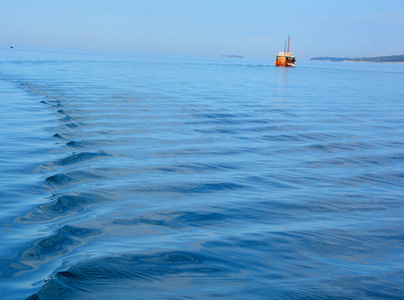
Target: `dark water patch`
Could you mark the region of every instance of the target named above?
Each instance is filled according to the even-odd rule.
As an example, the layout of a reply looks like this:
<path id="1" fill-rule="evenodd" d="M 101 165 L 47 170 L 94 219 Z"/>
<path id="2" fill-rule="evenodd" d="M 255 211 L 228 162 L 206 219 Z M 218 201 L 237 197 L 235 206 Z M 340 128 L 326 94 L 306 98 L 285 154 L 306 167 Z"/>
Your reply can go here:
<path id="1" fill-rule="evenodd" d="M 13 277 L 18 275 L 18 274 L 33 270 L 34 268 L 28 264 L 22 262 L 14 259 L 3 259 L 1 260 L 0 261 L 0 278 L 5 278 L 3 279 L 9 278 L 13 278 Z M 0 286 L 0 293 L 1 291 L 1 284 Z"/>
<path id="2" fill-rule="evenodd" d="M 78 120 L 77 118 L 70 115 L 65 115 L 64 117 L 59 119 L 60 122 L 72 122 L 77 123 L 77 125 L 79 124 L 77 120 Z"/>
<path id="3" fill-rule="evenodd" d="M 62 101 L 59 99 L 54 99 L 51 97 L 47 96 L 45 100 L 40 101 L 41 103 L 46 104 L 50 107 L 54 108 L 57 107 L 62 107 L 64 106 Z M 63 109 L 60 109 L 57 111 L 58 113 L 63 112 Z"/>
<path id="4" fill-rule="evenodd" d="M 385 158 L 388 159 L 394 162 L 396 162 L 400 163 L 404 162 L 404 153 L 395 153 L 397 154 L 390 155 Z"/>
<path id="5" fill-rule="evenodd" d="M 77 141 L 70 141 L 66 143 L 66 146 L 74 148 L 85 148 L 85 145 L 84 147 L 83 142 Z"/>
<path id="6" fill-rule="evenodd" d="M 97 229 L 91 229 L 87 228 L 75 227 L 69 225 L 65 225 L 57 230 L 55 234 L 38 240 L 34 242 L 31 246 L 21 254 L 21 258 L 25 261 L 41 261 L 48 260 L 50 257 L 63 254 L 70 252 L 72 248 L 76 247 L 84 242 L 84 240 L 89 238 L 95 235 L 101 234 L 101 231 Z"/>
<path id="7" fill-rule="evenodd" d="M 68 129 L 66 130 L 72 129 L 76 129 L 80 127 L 80 123 L 75 121 L 70 121 L 70 122 L 64 125 L 60 126 L 61 130 L 63 130 Z"/>
<path id="8" fill-rule="evenodd" d="M 57 168 L 70 166 L 77 165 L 92 161 L 106 157 L 111 156 L 110 154 L 104 151 L 100 150 L 96 152 L 86 152 L 74 153 L 66 157 L 58 159 L 54 161 L 37 165 L 34 165 L 33 169 L 36 171 L 47 170 L 51 171 Z M 45 181 L 49 183 L 54 181 L 53 178 L 47 178 Z"/>
<path id="9" fill-rule="evenodd" d="M 64 115 L 68 115 L 70 114 L 65 111 L 66 110 L 61 109 L 56 112 L 59 114 Z"/>
<path id="10" fill-rule="evenodd" d="M 52 136 L 58 139 L 65 139 L 62 134 L 58 133 L 56 133 Z"/>
<path id="11" fill-rule="evenodd" d="M 90 181 L 104 178 L 104 176 L 96 173 L 100 173 L 96 171 L 89 171 L 91 172 L 83 171 L 70 171 L 68 172 L 64 172 L 53 175 L 46 178 L 45 181 L 46 185 L 53 187 L 67 187 L 72 185 Z"/>
<path id="12" fill-rule="evenodd" d="M 46 184 L 50 185 L 51 186 L 55 186 L 67 184 L 68 183 L 73 181 L 72 177 L 66 174 L 60 173 L 51 176 L 45 179 Z"/>
<path id="13" fill-rule="evenodd" d="M 81 194 L 77 196 L 69 195 L 64 195 L 58 198 L 53 202 L 49 204 L 41 205 L 40 207 L 43 211 L 54 214 L 59 214 L 63 213 L 68 210 L 76 210 L 76 211 L 81 209 L 85 206 L 89 204 L 96 202 L 94 195 L 89 195 Z"/>
<path id="14" fill-rule="evenodd" d="M 392 141 L 388 140 L 390 141 L 383 141 L 381 144 L 380 142 L 381 146 L 385 147 L 389 147 L 402 149 L 404 146 L 404 142 L 396 141 Z"/>
<path id="15" fill-rule="evenodd" d="M 72 297 L 79 299 L 96 299 L 101 294 L 108 293 L 107 297 L 140 299 L 144 297 L 149 298 L 172 299 L 183 299 L 191 296 L 192 292 L 185 288 L 191 282 L 202 287 L 198 293 L 202 295 L 209 293 L 209 285 L 212 280 L 233 276 L 237 273 L 236 264 L 224 259 L 219 259 L 206 254 L 188 251 L 164 251 L 164 252 L 128 254 L 91 259 L 74 264 L 66 270 L 60 270 L 48 280 L 42 289 L 27 299 L 47 299 L 51 297 L 55 299 L 65 299 Z M 215 291 L 214 286 L 210 292 Z"/>
<path id="16" fill-rule="evenodd" d="M 59 110 L 64 107 L 66 107 L 61 103 L 57 103 L 55 104 L 51 104 L 50 107 L 55 110 Z"/>
<path id="17" fill-rule="evenodd" d="M 97 235 L 101 234 L 101 230 L 78 227 L 68 225 L 64 225 L 53 234 L 51 235 L 26 244 L 16 249 L 16 253 L 13 257 L 1 260 L 0 263 L 1 269 L 0 274 L 0 278 L 9 279 L 14 279 L 26 273 L 34 270 L 38 270 L 39 266 L 44 263 L 53 259 L 59 255 L 69 253 L 74 249 L 86 243 L 88 239 L 92 238 Z M 4 287 L 2 284 L 0 290 Z"/>
<path id="18" fill-rule="evenodd" d="M 58 219 L 64 216 L 69 215 L 80 212 L 84 210 L 89 206 L 95 205 L 101 203 L 107 203 L 113 201 L 114 199 L 107 197 L 106 192 L 100 193 L 78 192 L 60 196 L 48 203 L 42 204 L 38 206 L 34 210 L 29 212 L 25 216 L 19 217 L 14 221 L 17 223 L 26 224 L 47 222 Z"/>
<path id="19" fill-rule="evenodd" d="M 50 95 L 48 95 L 45 97 L 46 101 L 53 103 L 60 103 L 64 102 L 64 101 L 66 98 L 66 96 L 54 95 L 56 96 Z"/>
<path id="20" fill-rule="evenodd" d="M 62 166 L 66 166 L 73 165 L 85 162 L 90 161 L 101 158 L 106 156 L 110 156 L 111 155 L 103 151 L 98 151 L 100 152 L 82 152 L 77 154 L 73 154 L 67 157 L 58 160 L 54 162 L 54 164 Z"/>
<path id="21" fill-rule="evenodd" d="M 82 136 L 87 139 L 83 140 L 72 140 L 66 143 L 66 146 L 73 148 L 84 148 L 99 149 L 104 147 L 108 147 L 115 146 L 119 143 L 120 147 L 125 145 L 125 143 L 130 144 L 130 145 L 134 143 L 128 138 L 123 137 L 118 139 L 93 139 L 93 134 L 89 134 L 91 136 L 85 135 Z M 76 132 L 74 137 L 78 137 Z M 105 133 L 101 133 L 99 134 L 103 134 Z"/>

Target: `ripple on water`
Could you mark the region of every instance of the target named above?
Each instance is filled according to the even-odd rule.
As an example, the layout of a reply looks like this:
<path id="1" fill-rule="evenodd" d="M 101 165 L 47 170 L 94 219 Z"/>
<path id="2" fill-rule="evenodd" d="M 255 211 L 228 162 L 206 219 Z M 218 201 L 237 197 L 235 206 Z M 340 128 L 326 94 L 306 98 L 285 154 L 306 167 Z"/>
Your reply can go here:
<path id="1" fill-rule="evenodd" d="M 109 196 L 107 192 L 101 191 L 103 192 L 72 192 L 72 193 L 54 197 L 49 203 L 41 204 L 34 209 L 33 209 L 24 216 L 19 217 L 15 219 L 15 223 L 23 223 L 28 224 L 54 221 L 68 215 L 76 214 L 83 211 L 88 207 L 101 203 L 107 203 L 115 201 L 117 200 Z"/>
<path id="2" fill-rule="evenodd" d="M 101 233 L 101 231 L 97 229 L 91 229 L 71 226 L 69 225 L 64 225 L 53 234 L 47 237 L 42 238 L 36 241 L 31 245 L 22 253 L 20 258 L 24 261 L 39 261 L 48 260 L 52 257 L 67 253 L 71 251 L 75 247 L 84 242 L 84 240 L 92 236 L 97 235 Z"/>
<path id="3" fill-rule="evenodd" d="M 216 279 L 221 280 L 227 276 L 235 277 L 238 272 L 236 263 L 232 263 L 224 259 L 219 259 L 207 254 L 198 253 L 190 251 L 168 251 L 145 253 L 129 253 L 92 259 L 75 263 L 64 270 L 60 270 L 51 277 L 39 292 L 27 299 L 45 298 L 51 297 L 60 299 L 72 295 L 81 298 L 95 299 L 101 295 L 108 297 L 132 297 L 136 298 L 149 297 L 181 297 L 189 297 L 194 292 L 184 289 L 178 294 L 179 287 L 193 282 L 198 288 L 197 295 L 209 297 L 210 293 L 215 293 L 215 289 L 208 286 Z"/>

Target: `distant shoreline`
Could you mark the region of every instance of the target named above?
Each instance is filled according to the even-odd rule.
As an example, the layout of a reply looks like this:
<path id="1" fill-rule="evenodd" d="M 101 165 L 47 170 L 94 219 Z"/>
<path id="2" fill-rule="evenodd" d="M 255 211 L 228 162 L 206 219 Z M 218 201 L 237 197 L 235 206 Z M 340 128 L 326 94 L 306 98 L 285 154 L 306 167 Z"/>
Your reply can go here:
<path id="1" fill-rule="evenodd" d="M 322 61 L 345 62 L 368 62 L 389 63 L 404 63 L 404 55 L 394 55 L 392 56 L 368 57 L 353 58 L 345 57 L 314 57 L 309 60 Z"/>
<path id="2" fill-rule="evenodd" d="M 344 62 L 361 63 L 383 63 L 400 64 L 404 64 L 404 62 L 396 61 L 389 62 L 383 61 L 355 61 L 351 60 L 335 61 L 330 60 L 314 59 L 309 59 L 313 61 L 318 61 L 335 62 Z"/>

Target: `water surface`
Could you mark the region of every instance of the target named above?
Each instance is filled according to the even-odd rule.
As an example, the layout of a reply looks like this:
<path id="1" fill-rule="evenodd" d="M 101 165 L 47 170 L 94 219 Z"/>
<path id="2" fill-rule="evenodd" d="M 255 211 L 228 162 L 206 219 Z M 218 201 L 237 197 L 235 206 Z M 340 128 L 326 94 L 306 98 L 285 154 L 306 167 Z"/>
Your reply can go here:
<path id="1" fill-rule="evenodd" d="M 404 64 L 383 64 L 299 62 L 296 68 L 275 68 L 271 61 L 140 56 L 117 54 L 1 48 L 0 53 L 0 97 L 3 108 L 0 112 L 0 234 L 0 296 L 5 299 L 307 299 L 318 298 L 371 299 L 404 298 L 403 216 L 404 156 Z"/>

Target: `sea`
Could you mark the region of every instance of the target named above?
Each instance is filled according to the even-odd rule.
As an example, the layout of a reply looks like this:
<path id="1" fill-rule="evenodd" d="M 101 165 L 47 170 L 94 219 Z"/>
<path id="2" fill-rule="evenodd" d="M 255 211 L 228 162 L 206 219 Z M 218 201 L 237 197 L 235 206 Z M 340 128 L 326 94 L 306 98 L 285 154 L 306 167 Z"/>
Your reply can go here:
<path id="1" fill-rule="evenodd" d="M 300 61 L 298 54 L 295 68 L 280 68 L 273 65 L 275 57 L 267 59 L 211 58 L 24 48 L 2 46 L 0 52 L 0 298 L 9 300 L 92 299 L 404 299 L 404 64 Z"/>

